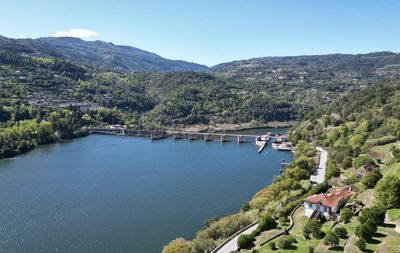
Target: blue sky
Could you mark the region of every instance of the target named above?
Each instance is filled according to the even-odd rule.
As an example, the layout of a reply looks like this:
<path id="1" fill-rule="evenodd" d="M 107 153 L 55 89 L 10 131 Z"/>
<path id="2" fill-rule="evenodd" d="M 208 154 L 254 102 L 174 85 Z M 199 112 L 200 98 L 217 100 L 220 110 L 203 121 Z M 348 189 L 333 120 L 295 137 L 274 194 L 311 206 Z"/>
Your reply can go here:
<path id="1" fill-rule="evenodd" d="M 130 45 L 153 52 L 170 59 L 180 59 L 205 64 L 210 66 L 223 62 L 265 56 L 341 53 L 362 53 L 376 51 L 400 51 L 400 1 L 396 0 L 245 0 L 144 0 L 140 1 L 128 0 L 98 1 L 90 0 L 14 0 L 1 2 L 0 34 L 7 37 L 26 38 L 46 37 L 61 31 L 67 31 L 73 28 L 94 31 L 99 36 L 92 36 L 88 39 L 110 41 L 116 44 Z"/>

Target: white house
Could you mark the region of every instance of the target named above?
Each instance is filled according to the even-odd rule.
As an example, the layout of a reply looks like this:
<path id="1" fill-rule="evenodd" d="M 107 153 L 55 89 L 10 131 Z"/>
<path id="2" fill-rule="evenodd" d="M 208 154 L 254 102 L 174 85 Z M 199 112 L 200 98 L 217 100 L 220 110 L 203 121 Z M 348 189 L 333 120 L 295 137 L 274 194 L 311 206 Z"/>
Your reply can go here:
<path id="1" fill-rule="evenodd" d="M 305 216 L 310 217 L 315 213 L 313 212 L 318 212 L 324 216 L 327 219 L 337 216 L 340 210 L 346 203 L 349 197 L 354 194 L 356 190 L 354 186 L 350 185 L 342 187 L 331 189 L 326 193 L 312 195 L 305 199 L 304 203 L 305 211 Z"/>

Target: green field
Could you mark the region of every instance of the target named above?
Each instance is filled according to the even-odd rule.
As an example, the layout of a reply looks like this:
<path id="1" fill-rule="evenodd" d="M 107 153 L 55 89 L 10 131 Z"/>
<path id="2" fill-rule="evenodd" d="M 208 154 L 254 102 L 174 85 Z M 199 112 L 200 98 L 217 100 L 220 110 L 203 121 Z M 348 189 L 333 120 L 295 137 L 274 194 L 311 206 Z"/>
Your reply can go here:
<path id="1" fill-rule="evenodd" d="M 400 209 L 389 209 L 387 213 L 389 218 L 391 221 L 395 221 L 400 219 Z"/>

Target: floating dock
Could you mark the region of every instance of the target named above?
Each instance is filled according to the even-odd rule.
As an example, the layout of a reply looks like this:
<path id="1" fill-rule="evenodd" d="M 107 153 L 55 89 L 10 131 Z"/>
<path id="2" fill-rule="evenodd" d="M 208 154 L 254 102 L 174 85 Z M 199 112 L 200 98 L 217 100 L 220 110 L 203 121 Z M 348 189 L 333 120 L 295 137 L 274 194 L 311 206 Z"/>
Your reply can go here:
<path id="1" fill-rule="evenodd" d="M 269 140 L 269 138 L 267 138 L 263 141 L 262 142 L 259 149 L 258 148 L 258 153 L 261 153 L 267 145 Z M 260 143 L 259 141 L 258 143 Z"/>

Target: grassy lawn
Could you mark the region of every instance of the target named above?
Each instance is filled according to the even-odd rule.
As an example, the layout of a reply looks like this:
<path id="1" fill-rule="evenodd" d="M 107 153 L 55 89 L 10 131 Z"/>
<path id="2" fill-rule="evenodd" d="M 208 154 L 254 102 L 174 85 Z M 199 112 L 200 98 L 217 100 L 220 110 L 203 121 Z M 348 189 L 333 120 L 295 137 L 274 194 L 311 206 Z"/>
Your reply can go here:
<path id="1" fill-rule="evenodd" d="M 395 221 L 399 219 L 400 219 L 400 209 L 391 209 L 387 211 L 388 216 L 391 221 Z"/>
<path id="2" fill-rule="evenodd" d="M 314 248 L 314 252 L 325 252 L 329 253 L 340 252 L 346 252 L 351 253 L 356 252 L 360 252 L 354 244 L 359 238 L 354 237 L 355 228 L 360 224 L 357 217 L 353 217 L 350 222 L 346 224 L 340 223 L 334 227 L 345 227 L 348 233 L 349 237 L 346 244 L 346 239 L 340 239 L 339 247 L 332 249 L 323 244 L 323 239 L 312 238 L 307 240 L 303 238 L 303 228 L 307 221 L 307 219 L 304 215 L 304 208 L 299 208 L 296 212 L 294 216 L 295 225 L 290 232 L 291 235 L 295 236 L 297 243 L 290 249 L 281 249 L 271 250 L 268 244 L 261 247 L 259 245 L 257 248 L 260 252 L 265 253 L 269 252 L 284 253 L 294 252 L 307 253 L 310 246 Z M 378 227 L 378 231 L 375 234 L 372 240 L 367 243 L 367 252 L 400 252 L 400 234 L 394 230 L 394 225 L 390 224 L 385 224 L 385 226 Z M 400 218 L 400 209 L 393 209 L 389 211 L 393 217 Z M 327 222 L 322 225 L 322 229 L 325 233 L 328 229 L 331 223 Z M 276 244 L 279 238 L 273 240 Z"/>
<path id="3" fill-rule="evenodd" d="M 383 158 L 382 162 L 387 163 L 391 158 L 390 152 L 393 145 L 397 146 L 400 144 L 398 143 L 391 143 L 389 144 L 373 147 L 371 150 L 379 153 L 383 155 L 384 156 L 384 160 Z"/>
<path id="4" fill-rule="evenodd" d="M 341 178 L 346 179 L 354 177 L 358 176 L 357 175 L 357 170 L 353 167 L 351 168 L 347 168 L 349 169 L 343 170 L 341 172 Z"/>
<path id="5" fill-rule="evenodd" d="M 271 250 L 268 244 L 257 248 L 260 252 L 264 253 L 268 252 L 285 253 L 294 252 L 307 253 L 311 245 L 314 248 L 315 252 L 330 252 L 341 252 L 342 248 L 339 247 L 338 250 L 330 250 L 325 246 L 321 244 L 323 240 L 313 239 L 306 240 L 303 236 L 303 229 L 305 225 L 308 220 L 304 215 L 304 208 L 302 207 L 295 212 L 294 217 L 294 226 L 290 232 L 296 239 L 298 243 L 297 243 L 290 249 L 283 249 Z M 330 224 L 325 222 L 322 230 L 327 230 Z M 341 240 L 339 245 L 343 246 L 345 240 Z M 278 238 L 272 241 L 276 243 L 280 239 Z"/>
<path id="6" fill-rule="evenodd" d="M 390 150 L 393 145 L 393 143 L 388 144 L 379 146 L 376 146 L 370 149 L 373 151 L 375 151 L 381 154 L 387 155 L 388 153 L 389 155 Z"/>
<path id="7" fill-rule="evenodd" d="M 275 235 L 283 231 L 284 230 L 277 228 L 279 229 L 273 229 L 263 232 L 258 236 L 256 238 L 255 244 L 257 245 L 269 238 L 270 238 Z"/>
<path id="8" fill-rule="evenodd" d="M 395 231 L 393 227 L 379 227 L 378 230 L 378 235 L 383 236 L 379 238 L 377 238 L 383 242 L 378 245 L 376 245 L 376 251 L 379 252 L 389 253 L 390 252 L 400 252 L 400 234 Z"/>
<path id="9" fill-rule="evenodd" d="M 373 193 L 373 189 L 369 189 L 364 191 L 359 194 L 358 194 L 357 198 L 362 201 L 365 205 L 367 207 L 369 207 L 373 205 L 373 199 L 374 201 Z"/>
<path id="10" fill-rule="evenodd" d="M 399 177 L 400 177 L 400 163 L 393 163 L 395 164 L 388 165 L 383 167 L 382 170 L 382 174 L 385 175 L 395 175 Z"/>
<path id="11" fill-rule="evenodd" d="M 367 252 L 400 252 L 400 234 L 394 231 L 394 225 L 390 224 L 385 224 L 384 226 L 380 226 L 371 241 L 367 242 Z M 346 228 L 348 235 L 354 235 L 355 228 L 359 225 L 359 221 L 358 221 L 357 217 L 353 217 L 350 223 L 346 224 L 341 224 L 337 226 L 342 226 Z M 348 242 L 343 252 L 353 253 L 356 249 L 358 253 L 359 252 L 357 247 L 353 244 L 359 239 L 357 238 L 352 238 Z M 400 211 L 398 208 L 396 212 L 400 215 Z"/>
<path id="12" fill-rule="evenodd" d="M 350 222 L 346 224 L 342 223 L 337 224 L 335 227 L 342 227 L 346 228 L 349 237 L 345 239 L 340 239 L 339 247 L 332 249 L 323 244 L 323 239 L 318 239 L 314 238 L 306 240 L 303 236 L 303 229 L 308 219 L 304 215 L 304 208 L 300 207 L 294 214 L 294 219 L 295 225 L 289 233 L 295 237 L 297 241 L 291 249 L 281 249 L 271 250 L 268 244 L 256 247 L 261 253 L 273 252 L 278 253 L 301 252 L 308 253 L 310 247 L 314 247 L 314 252 L 325 252 L 329 253 L 340 252 L 348 252 L 346 253 L 360 252 L 354 243 L 359 239 L 353 235 L 354 234 L 356 227 L 360 224 L 357 217 L 353 217 Z M 380 226 L 371 241 L 367 242 L 367 252 L 381 252 L 385 253 L 396 252 L 400 252 L 400 234 L 395 231 L 393 224 L 385 224 L 384 226 Z M 400 219 L 400 209 L 391 209 L 388 213 L 389 217 L 394 220 Z M 322 231 L 326 232 L 329 228 L 331 223 L 327 222 L 322 225 Z M 273 240 L 276 244 L 279 238 Z"/>

